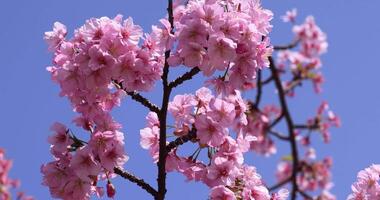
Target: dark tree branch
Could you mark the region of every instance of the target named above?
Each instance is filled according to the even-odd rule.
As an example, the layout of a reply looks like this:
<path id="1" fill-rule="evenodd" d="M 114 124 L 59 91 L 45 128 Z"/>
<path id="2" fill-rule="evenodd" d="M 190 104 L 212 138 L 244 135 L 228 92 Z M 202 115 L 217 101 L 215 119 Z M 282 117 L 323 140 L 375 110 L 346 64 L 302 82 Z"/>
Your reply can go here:
<path id="1" fill-rule="evenodd" d="M 158 114 L 160 111 L 160 109 L 156 105 L 152 103 L 147 99 L 138 93 L 139 92 L 134 91 L 132 92 L 128 91 L 122 87 L 122 84 L 115 81 L 113 81 L 113 83 L 117 89 L 118 89 L 122 90 L 134 100 L 137 102 L 138 102 L 149 109 L 149 110 Z"/>
<path id="2" fill-rule="evenodd" d="M 169 143 L 166 147 L 167 152 L 171 152 L 172 150 L 185 143 L 196 138 L 196 130 L 194 127 L 188 134 L 177 138 L 173 141 Z"/>
<path id="3" fill-rule="evenodd" d="M 288 130 L 289 136 L 289 141 L 291 146 L 292 162 L 293 166 L 291 179 L 292 183 L 291 200 L 295 200 L 297 195 L 298 188 L 297 181 L 298 165 L 299 167 L 298 150 L 296 140 L 296 138 L 294 130 L 295 130 L 293 120 L 289 111 L 286 99 L 286 95 L 280 78 L 278 70 L 275 65 L 272 57 L 269 57 L 270 65 L 270 69 L 275 82 L 275 85 L 278 91 L 278 96 L 282 110 L 282 112 L 285 118 Z"/>
<path id="4" fill-rule="evenodd" d="M 313 200 L 313 198 L 304 191 L 300 190 L 297 191 L 302 195 L 300 196 L 302 196 L 307 200 Z"/>
<path id="5" fill-rule="evenodd" d="M 286 50 L 294 48 L 298 45 L 299 41 L 300 40 L 294 40 L 293 42 L 287 45 L 283 45 L 275 46 L 272 48 L 275 50 Z"/>
<path id="6" fill-rule="evenodd" d="M 306 129 L 311 130 L 318 129 L 319 128 L 317 124 L 313 125 L 295 125 L 294 127 L 297 129 Z"/>
<path id="7" fill-rule="evenodd" d="M 170 82 L 169 86 L 170 88 L 174 88 L 180 85 L 185 81 L 192 79 L 193 77 L 194 76 L 200 72 L 200 69 L 197 67 L 195 67 L 190 70 L 190 71 L 185 73 L 181 76 L 174 80 L 175 81 Z"/>
<path id="8" fill-rule="evenodd" d="M 285 179 L 278 183 L 270 187 L 268 187 L 268 190 L 271 192 L 278 189 L 279 188 L 290 182 L 292 179 L 291 175 L 290 177 L 289 177 L 286 179 Z"/>
<path id="9" fill-rule="evenodd" d="M 284 115 L 282 112 L 279 117 L 274 120 L 269 126 L 268 129 L 271 129 L 275 126 L 281 121 L 284 116 Z"/>
<path id="10" fill-rule="evenodd" d="M 255 100 L 254 105 L 255 108 L 259 109 L 259 105 L 261 100 L 262 94 L 262 73 L 260 69 L 257 73 L 257 91 Z"/>
<path id="11" fill-rule="evenodd" d="M 157 195 L 157 191 L 142 179 L 135 176 L 126 171 L 116 167 L 114 169 L 115 174 L 117 174 L 126 179 L 130 181 L 131 182 L 135 183 L 143 189 L 145 190 L 154 197 Z"/>
<path id="12" fill-rule="evenodd" d="M 171 88 L 168 83 L 169 65 L 168 60 L 172 51 L 168 48 L 165 53 L 165 62 L 161 79 L 162 79 L 163 90 L 162 105 L 160 111 L 158 115 L 160 123 L 159 146 L 159 160 L 157 164 L 158 172 L 157 182 L 158 186 L 158 192 L 156 196 L 155 195 L 155 200 L 164 200 L 167 191 L 166 186 L 166 160 L 167 156 L 166 143 L 166 137 L 167 115 L 168 105 L 170 97 L 171 92 Z M 174 28 L 173 5 L 173 0 L 168 0 L 168 6 L 167 10 L 168 14 L 168 19 L 170 23 L 171 27 L 171 33 L 174 34 Z"/>
<path id="13" fill-rule="evenodd" d="M 273 77 L 271 76 L 265 80 L 261 82 L 261 85 L 265 85 L 269 83 L 273 80 Z"/>
<path id="14" fill-rule="evenodd" d="M 284 135 L 274 130 L 270 129 L 269 131 L 268 129 L 268 133 L 278 138 L 278 139 L 285 140 L 289 140 L 291 139 L 287 136 L 284 136 Z"/>
<path id="15" fill-rule="evenodd" d="M 135 92 L 125 92 L 130 96 L 131 96 L 132 99 L 140 103 L 146 107 L 151 111 L 157 113 L 161 112 L 160 111 L 160 109 L 155 105 L 149 101 L 149 100 L 142 96 L 138 93 L 134 91 Z"/>

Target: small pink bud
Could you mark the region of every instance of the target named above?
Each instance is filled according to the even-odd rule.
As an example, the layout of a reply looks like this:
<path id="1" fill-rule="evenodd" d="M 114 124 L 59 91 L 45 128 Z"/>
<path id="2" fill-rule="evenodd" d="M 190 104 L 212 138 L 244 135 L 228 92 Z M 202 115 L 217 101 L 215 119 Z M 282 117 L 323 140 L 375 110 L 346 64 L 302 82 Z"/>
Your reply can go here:
<path id="1" fill-rule="evenodd" d="M 107 196 L 110 198 L 114 198 L 114 197 L 116 193 L 116 191 L 114 185 L 112 183 L 108 182 L 107 185 Z"/>

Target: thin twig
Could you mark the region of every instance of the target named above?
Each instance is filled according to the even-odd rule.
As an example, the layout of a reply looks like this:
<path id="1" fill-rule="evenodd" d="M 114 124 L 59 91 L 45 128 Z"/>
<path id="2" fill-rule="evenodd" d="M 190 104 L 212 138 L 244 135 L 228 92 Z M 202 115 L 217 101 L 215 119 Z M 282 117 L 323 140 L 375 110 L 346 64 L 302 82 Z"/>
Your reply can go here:
<path id="1" fill-rule="evenodd" d="M 113 83 L 117 89 L 118 89 L 122 90 L 134 100 L 137 102 L 138 102 L 149 109 L 149 110 L 158 114 L 160 111 L 160 109 L 156 105 L 152 103 L 146 98 L 139 94 L 138 92 L 134 91 L 133 92 L 129 91 L 128 91 L 124 88 L 123 88 L 122 84 L 115 81 L 113 81 Z"/>
<path id="2" fill-rule="evenodd" d="M 294 48 L 298 45 L 299 41 L 300 40 L 294 40 L 293 42 L 287 45 L 283 45 L 275 46 L 272 48 L 275 50 L 286 50 Z"/>
<path id="3" fill-rule="evenodd" d="M 135 183 L 143 189 L 145 190 L 154 197 L 157 195 L 157 191 L 151 186 L 142 179 L 137 177 L 134 175 L 122 169 L 115 167 L 114 170 L 115 174 L 117 174 L 126 179 L 130 181 L 131 182 Z"/>
<path id="4" fill-rule="evenodd" d="M 173 81 L 169 83 L 169 87 L 172 88 L 174 88 L 183 83 L 184 81 L 192 79 L 193 77 L 194 76 L 200 72 L 200 69 L 197 67 L 192 68 L 190 71 L 189 71 L 185 73 L 184 74 Z"/>
<path id="5" fill-rule="evenodd" d="M 283 186 L 288 183 L 292 180 L 292 177 L 291 176 L 287 178 L 274 185 L 270 187 L 268 187 L 268 190 L 271 192 Z"/>
<path id="6" fill-rule="evenodd" d="M 279 123 L 284 116 L 285 115 L 281 112 L 280 116 L 275 119 L 268 127 L 268 129 L 271 129 Z"/>
<path id="7" fill-rule="evenodd" d="M 278 138 L 278 139 L 285 140 L 290 140 L 290 139 L 289 137 L 284 135 L 285 134 L 282 134 L 277 131 L 270 129 L 268 131 L 269 135 L 270 134 Z"/>
<path id="8" fill-rule="evenodd" d="M 174 149 L 183 144 L 196 138 L 196 130 L 194 127 L 188 134 L 183 136 L 179 137 L 173 141 L 169 143 L 166 147 L 167 152 L 171 152 Z"/>
<path id="9" fill-rule="evenodd" d="M 260 83 L 263 85 L 269 84 L 273 79 L 273 78 L 271 75 L 270 77 Z"/>

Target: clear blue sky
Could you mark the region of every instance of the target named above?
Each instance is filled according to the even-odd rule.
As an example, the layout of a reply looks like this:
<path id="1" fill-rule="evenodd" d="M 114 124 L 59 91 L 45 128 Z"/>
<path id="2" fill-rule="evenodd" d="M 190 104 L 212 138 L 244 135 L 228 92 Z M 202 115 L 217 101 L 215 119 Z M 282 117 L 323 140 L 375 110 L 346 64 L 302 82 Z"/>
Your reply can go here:
<path id="1" fill-rule="evenodd" d="M 42 38 L 45 31 L 50 30 L 53 22 L 58 21 L 66 24 L 71 33 L 77 27 L 83 24 L 86 18 L 108 16 L 112 17 L 119 13 L 131 17 L 147 31 L 165 14 L 166 0 L 67 0 L 63 1 L 39 0 L 0 0 L 0 67 L 2 76 L 0 80 L 0 146 L 6 149 L 8 157 L 15 160 L 11 175 L 22 180 L 22 189 L 41 200 L 50 199 L 47 188 L 41 186 L 41 175 L 39 171 L 41 164 L 51 160 L 47 138 L 50 125 L 55 121 L 60 121 L 72 127 L 71 120 L 74 115 L 66 99 L 58 97 L 58 86 L 52 83 L 45 69 L 51 62 L 51 57 Z M 299 93 L 296 99 L 290 102 L 293 114 L 300 120 L 315 113 L 315 108 L 321 100 L 328 100 L 333 110 L 341 116 L 343 123 L 342 129 L 332 129 L 332 143 L 328 145 L 317 145 L 318 156 L 332 155 L 334 159 L 333 177 L 335 184 L 333 191 L 339 199 L 344 199 L 350 191 L 350 186 L 359 170 L 373 163 L 380 163 L 379 148 L 380 135 L 379 131 L 380 121 L 379 59 L 380 33 L 379 13 L 380 1 L 376 0 L 322 0 L 316 1 L 294 0 L 263 0 L 264 6 L 274 11 L 275 16 L 272 40 L 274 44 L 284 44 L 291 40 L 290 25 L 282 23 L 278 18 L 287 10 L 297 6 L 300 14 L 299 20 L 310 14 L 314 15 L 321 28 L 328 34 L 329 48 L 328 53 L 323 56 L 323 72 L 327 81 L 324 85 L 324 91 L 321 96 L 316 96 L 309 91 L 310 87 Z M 123 123 L 126 136 L 126 148 L 131 157 L 125 168 L 155 184 L 156 167 L 152 163 L 148 153 L 139 147 L 139 129 L 144 126 L 146 111 L 128 98 L 115 114 L 118 121 Z M 200 184 L 186 183 L 181 175 L 169 174 L 168 199 L 207 199 L 207 189 Z M 151 199 L 141 189 L 118 178 L 116 199 Z M 275 163 L 248 155 L 249 159 L 264 177 L 272 177 Z M 180 92 L 196 89 L 192 83 L 180 88 Z M 158 101 L 157 95 L 151 95 L 152 98 Z M 248 98 L 254 94 L 247 94 Z"/>

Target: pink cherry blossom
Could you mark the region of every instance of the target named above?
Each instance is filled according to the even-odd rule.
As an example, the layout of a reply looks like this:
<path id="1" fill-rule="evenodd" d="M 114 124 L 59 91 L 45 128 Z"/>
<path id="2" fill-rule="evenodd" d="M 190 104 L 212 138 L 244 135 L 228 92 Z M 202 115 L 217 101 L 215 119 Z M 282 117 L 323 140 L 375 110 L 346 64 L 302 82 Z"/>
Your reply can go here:
<path id="1" fill-rule="evenodd" d="M 196 117 L 195 121 L 195 125 L 197 129 L 197 136 L 199 139 L 201 144 L 205 144 L 209 145 L 213 147 L 218 146 L 224 142 L 224 139 L 228 132 L 229 131 L 225 128 L 221 127 L 220 124 L 213 120 L 210 116 L 205 115 L 201 115 Z"/>
<path id="2" fill-rule="evenodd" d="M 221 186 L 217 186 L 211 189 L 210 195 L 210 199 L 213 200 L 236 200 L 235 194 L 229 189 L 227 187 L 220 185 Z"/>

